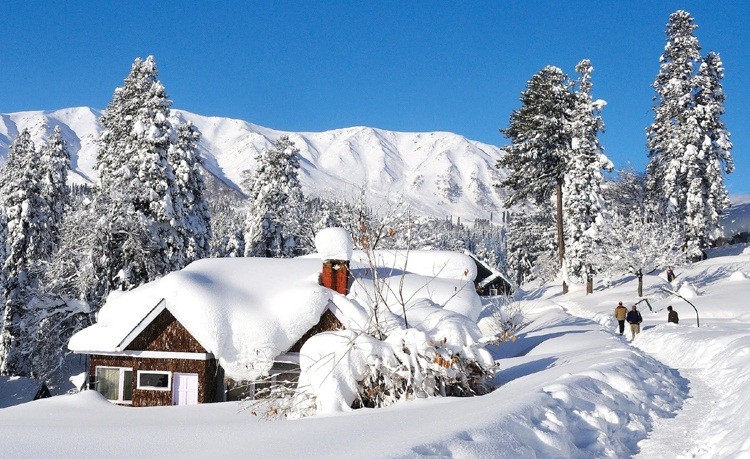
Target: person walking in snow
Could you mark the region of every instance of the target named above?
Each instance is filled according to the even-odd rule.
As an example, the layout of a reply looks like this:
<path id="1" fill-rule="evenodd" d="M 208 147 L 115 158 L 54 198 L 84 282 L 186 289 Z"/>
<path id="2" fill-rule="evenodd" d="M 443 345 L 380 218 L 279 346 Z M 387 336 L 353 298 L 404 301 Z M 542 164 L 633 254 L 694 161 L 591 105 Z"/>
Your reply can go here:
<path id="1" fill-rule="evenodd" d="M 618 305 L 615 309 L 614 314 L 619 325 L 619 331 L 620 335 L 623 335 L 625 326 L 625 321 L 627 313 L 627 308 L 623 304 L 621 300 Z"/>
<path id="2" fill-rule="evenodd" d="M 668 267 L 667 271 L 666 272 L 668 282 L 670 282 L 671 283 L 676 277 L 671 267 Z"/>
<path id="3" fill-rule="evenodd" d="M 679 323 L 679 320 L 677 312 L 673 310 L 672 306 L 668 306 L 667 308 L 668 312 L 668 323 L 672 323 L 677 324 Z"/>
<path id="4" fill-rule="evenodd" d="M 634 339 L 636 335 L 640 332 L 640 325 L 643 321 L 640 313 L 637 309 L 636 305 L 633 305 L 631 309 L 627 314 L 626 319 L 630 326 L 632 335 L 632 339 Z"/>

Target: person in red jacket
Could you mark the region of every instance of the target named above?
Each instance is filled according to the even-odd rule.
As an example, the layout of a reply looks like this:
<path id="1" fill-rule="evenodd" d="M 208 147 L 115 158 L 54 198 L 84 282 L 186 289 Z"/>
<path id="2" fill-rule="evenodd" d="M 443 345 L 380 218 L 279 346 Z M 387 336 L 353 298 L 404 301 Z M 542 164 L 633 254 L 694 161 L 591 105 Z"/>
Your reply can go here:
<path id="1" fill-rule="evenodd" d="M 636 335 L 640 332 L 640 325 L 643 321 L 642 317 L 640 313 L 637 309 L 636 305 L 633 305 L 631 309 L 627 314 L 626 319 L 630 326 L 632 335 L 632 339 L 634 339 Z"/>

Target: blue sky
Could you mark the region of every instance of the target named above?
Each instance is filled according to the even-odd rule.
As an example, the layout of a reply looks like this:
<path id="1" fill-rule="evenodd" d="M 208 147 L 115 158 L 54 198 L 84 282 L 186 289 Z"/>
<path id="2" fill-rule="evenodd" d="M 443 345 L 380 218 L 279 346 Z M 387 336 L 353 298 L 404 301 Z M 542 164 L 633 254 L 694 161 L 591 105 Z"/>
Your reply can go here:
<path id="1" fill-rule="evenodd" d="M 100 2 L 16 1 L 4 1 L 0 23 L 0 40 L 5 48 L 0 56 L 0 113 L 79 106 L 106 107 L 115 87 L 121 84 L 134 58 L 154 54 L 173 106 L 201 114 L 233 117 L 280 130 L 315 131 L 358 125 L 403 131 L 452 131 L 496 146 L 506 143 L 498 129 L 505 126 L 529 77 L 545 65 L 556 65 L 571 73 L 579 59 L 590 58 L 594 66 L 594 96 L 608 101 L 603 116 L 608 129 L 601 139 L 607 153 L 619 168 L 629 163 L 641 171 L 646 163 L 644 128 L 651 122 L 652 84 L 665 41 L 664 30 L 669 13 L 681 8 L 691 12 L 700 28 L 696 32 L 704 51 L 720 51 L 726 70 L 727 113 L 724 119 L 732 134 L 737 171 L 726 180 L 731 194 L 750 194 L 750 139 L 745 129 L 750 123 L 750 35 L 747 31 L 750 2 L 523 1 L 453 2 L 434 1 L 322 2 L 285 1 L 263 2 L 208 2 L 104 1 Z"/>

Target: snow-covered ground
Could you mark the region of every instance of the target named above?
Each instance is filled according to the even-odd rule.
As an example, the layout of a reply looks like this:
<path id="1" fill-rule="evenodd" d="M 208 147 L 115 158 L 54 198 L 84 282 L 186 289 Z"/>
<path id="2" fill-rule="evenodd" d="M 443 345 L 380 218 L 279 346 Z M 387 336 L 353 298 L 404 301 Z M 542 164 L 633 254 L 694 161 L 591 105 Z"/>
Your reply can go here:
<path id="1" fill-rule="evenodd" d="M 0 450 L 4 457 L 66 457 L 160 455 L 206 455 L 294 457 L 412 457 L 429 455 L 461 457 L 750 457 L 750 313 L 745 306 L 750 287 L 750 246 L 738 245 L 710 252 L 709 260 L 676 270 L 677 280 L 670 286 L 659 272 L 646 277 L 646 293 L 654 312 L 642 302 L 643 330 L 631 343 L 629 332 L 620 337 L 612 313 L 618 300 L 630 305 L 636 301 L 636 280 L 629 276 L 615 281 L 611 288 L 598 287 L 593 296 L 579 291 L 562 296 L 557 285 L 527 292 L 521 304 L 529 322 L 518 334 L 518 340 L 490 348 L 499 365 L 498 388 L 486 397 L 418 400 L 378 410 L 364 409 L 342 414 L 291 421 L 265 421 L 233 402 L 189 407 L 125 408 L 111 405 L 94 392 L 55 397 L 0 410 Z M 685 301 L 669 296 L 661 287 L 673 288 L 695 304 L 700 314 L 701 328 L 696 327 L 696 313 Z M 680 315 L 680 325 L 666 324 L 666 306 L 671 304 Z"/>

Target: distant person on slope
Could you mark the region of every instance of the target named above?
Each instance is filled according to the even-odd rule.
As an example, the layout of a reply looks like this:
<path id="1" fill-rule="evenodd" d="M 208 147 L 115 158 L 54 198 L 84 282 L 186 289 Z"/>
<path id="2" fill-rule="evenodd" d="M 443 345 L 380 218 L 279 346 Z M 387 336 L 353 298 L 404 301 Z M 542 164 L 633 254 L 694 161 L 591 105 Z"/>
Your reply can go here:
<path id="1" fill-rule="evenodd" d="M 627 309 L 620 300 L 618 305 L 615 309 L 614 314 L 619 325 L 619 331 L 620 335 L 623 335 L 625 326 L 625 321 L 627 313 Z"/>
<path id="2" fill-rule="evenodd" d="M 670 283 L 675 280 L 676 277 L 671 267 L 668 267 L 667 271 L 666 272 L 668 282 L 670 282 Z"/>
<path id="3" fill-rule="evenodd" d="M 668 312 L 668 323 L 672 323 L 677 324 L 679 323 L 678 313 L 677 312 L 673 310 L 672 306 L 668 306 L 667 308 Z"/>
<path id="4" fill-rule="evenodd" d="M 633 305 L 631 309 L 627 314 L 626 319 L 630 326 L 632 335 L 632 339 L 634 339 L 636 335 L 640 332 L 640 325 L 643 321 L 640 313 L 637 309 L 636 305 Z"/>

